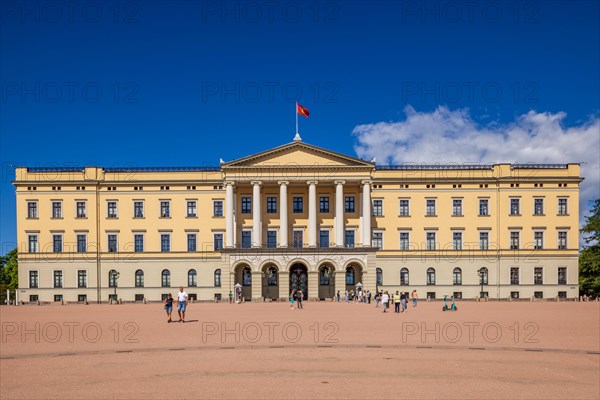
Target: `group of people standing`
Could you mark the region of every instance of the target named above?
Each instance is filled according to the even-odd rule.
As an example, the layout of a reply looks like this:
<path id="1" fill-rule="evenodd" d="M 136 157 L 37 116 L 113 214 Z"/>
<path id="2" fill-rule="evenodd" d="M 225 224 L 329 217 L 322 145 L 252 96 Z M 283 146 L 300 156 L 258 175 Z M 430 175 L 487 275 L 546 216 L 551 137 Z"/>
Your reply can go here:
<path id="1" fill-rule="evenodd" d="M 375 296 L 376 308 L 379 308 L 379 304 L 381 303 L 383 307 L 383 312 L 386 313 L 392 302 L 394 305 L 394 313 L 403 313 L 407 312 L 408 308 L 408 301 L 412 298 L 413 307 L 417 307 L 418 297 L 418 293 L 414 289 L 410 295 L 405 291 L 396 291 L 395 294 L 390 295 L 388 291 L 382 291 L 378 292 Z"/>
<path id="2" fill-rule="evenodd" d="M 361 289 L 356 291 L 352 290 L 345 290 L 343 297 L 345 302 L 348 303 L 352 302 L 355 303 L 359 303 L 370 304 L 372 296 L 370 291 L 364 291 Z M 335 296 L 336 301 L 340 303 L 342 295 L 339 290 L 338 290 Z"/>
<path id="3" fill-rule="evenodd" d="M 303 301 L 304 293 L 299 289 L 297 290 L 295 289 L 291 291 L 289 300 L 290 302 L 290 308 L 294 310 L 294 304 L 298 305 L 297 306 L 297 309 L 303 309 Z"/>

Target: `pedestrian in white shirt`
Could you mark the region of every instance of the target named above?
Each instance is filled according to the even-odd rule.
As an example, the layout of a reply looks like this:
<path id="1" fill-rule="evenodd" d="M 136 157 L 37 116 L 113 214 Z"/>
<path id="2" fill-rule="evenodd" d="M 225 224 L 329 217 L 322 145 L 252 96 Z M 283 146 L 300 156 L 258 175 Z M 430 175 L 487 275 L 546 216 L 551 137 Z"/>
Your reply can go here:
<path id="1" fill-rule="evenodd" d="M 178 306 L 179 322 L 185 323 L 185 314 L 188 301 L 188 294 L 183 290 L 183 286 L 178 289 L 180 290 L 178 294 Z"/>

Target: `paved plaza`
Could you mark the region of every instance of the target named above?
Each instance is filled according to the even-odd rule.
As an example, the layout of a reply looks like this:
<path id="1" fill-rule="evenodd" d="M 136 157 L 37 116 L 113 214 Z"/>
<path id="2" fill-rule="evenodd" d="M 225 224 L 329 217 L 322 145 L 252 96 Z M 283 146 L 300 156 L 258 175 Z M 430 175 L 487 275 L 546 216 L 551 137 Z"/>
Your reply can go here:
<path id="1" fill-rule="evenodd" d="M 0 357 L 0 399 L 44 398 L 352 398 L 363 399 L 388 398 L 600 398 L 600 303 L 546 302 L 458 302 L 458 312 L 442 312 L 442 302 L 421 303 L 404 314 L 384 313 L 373 305 L 305 302 L 302 310 L 291 310 L 287 303 L 247 303 L 238 305 L 203 303 L 189 304 L 187 323 L 167 323 L 161 304 L 89 305 L 0 307 L 2 330 Z"/>

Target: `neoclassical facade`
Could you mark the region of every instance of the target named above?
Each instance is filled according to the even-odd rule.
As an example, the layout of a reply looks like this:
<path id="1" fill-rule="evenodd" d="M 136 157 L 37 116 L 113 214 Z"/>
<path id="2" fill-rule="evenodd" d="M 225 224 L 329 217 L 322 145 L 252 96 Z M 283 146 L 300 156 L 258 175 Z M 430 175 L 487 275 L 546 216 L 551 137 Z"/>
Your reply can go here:
<path id="1" fill-rule="evenodd" d="M 108 301 L 112 296 L 127 301 L 156 301 L 183 286 L 193 299 L 206 300 L 225 298 L 238 287 L 246 301 L 286 299 L 291 289 L 302 289 L 306 299 L 328 299 L 345 290 L 418 290 L 420 297 L 440 298 L 446 295 L 470 299 L 484 294 L 492 298 L 571 297 L 578 296 L 578 210 L 580 175 L 579 164 L 504 164 L 428 165 L 410 164 L 383 166 L 307 144 L 297 137 L 293 142 L 214 167 L 107 168 L 95 167 L 43 168 L 17 167 L 15 180 L 19 250 L 19 301 Z"/>

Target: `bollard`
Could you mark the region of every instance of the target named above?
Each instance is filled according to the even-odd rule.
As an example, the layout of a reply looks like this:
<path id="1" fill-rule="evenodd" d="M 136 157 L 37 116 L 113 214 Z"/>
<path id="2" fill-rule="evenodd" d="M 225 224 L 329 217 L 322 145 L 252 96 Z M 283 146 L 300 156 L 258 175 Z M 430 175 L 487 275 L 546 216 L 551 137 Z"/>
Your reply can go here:
<path id="1" fill-rule="evenodd" d="M 146 299 L 144 296 L 143 300 L 143 304 L 146 304 Z"/>

